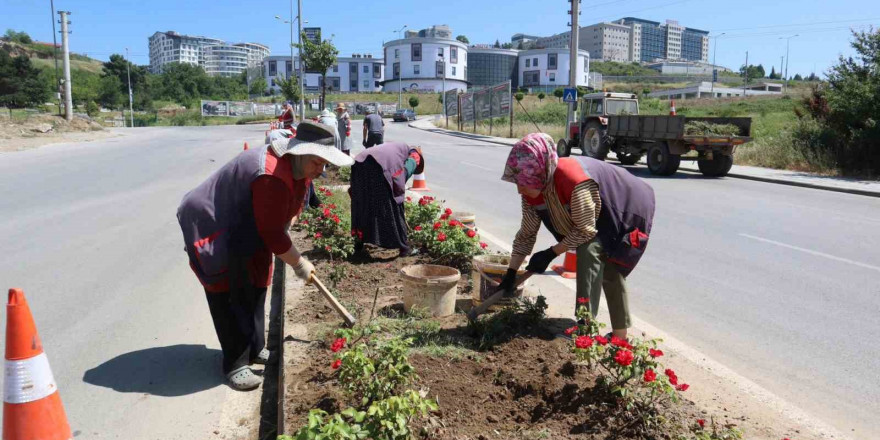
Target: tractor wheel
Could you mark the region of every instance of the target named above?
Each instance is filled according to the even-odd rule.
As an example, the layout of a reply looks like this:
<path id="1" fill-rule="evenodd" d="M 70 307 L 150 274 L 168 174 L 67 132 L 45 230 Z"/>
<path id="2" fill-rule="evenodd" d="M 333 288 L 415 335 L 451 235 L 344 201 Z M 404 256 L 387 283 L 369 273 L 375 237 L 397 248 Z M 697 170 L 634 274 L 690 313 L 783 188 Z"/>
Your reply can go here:
<path id="1" fill-rule="evenodd" d="M 715 153 L 712 160 L 698 160 L 698 168 L 703 175 L 707 177 L 723 177 L 727 175 L 732 167 L 733 163 L 733 157 L 730 155 L 726 155 L 719 153 Z"/>
<path id="2" fill-rule="evenodd" d="M 589 157 L 600 160 L 605 160 L 609 149 L 607 134 L 607 130 L 597 121 L 592 121 L 586 124 L 586 129 L 581 140 L 581 148 L 584 154 Z"/>
<path id="3" fill-rule="evenodd" d="M 649 148 L 647 155 L 647 161 L 650 172 L 655 175 L 668 176 L 675 174 L 680 164 L 680 155 L 675 155 L 670 153 L 668 145 L 662 142 L 655 144 Z"/>

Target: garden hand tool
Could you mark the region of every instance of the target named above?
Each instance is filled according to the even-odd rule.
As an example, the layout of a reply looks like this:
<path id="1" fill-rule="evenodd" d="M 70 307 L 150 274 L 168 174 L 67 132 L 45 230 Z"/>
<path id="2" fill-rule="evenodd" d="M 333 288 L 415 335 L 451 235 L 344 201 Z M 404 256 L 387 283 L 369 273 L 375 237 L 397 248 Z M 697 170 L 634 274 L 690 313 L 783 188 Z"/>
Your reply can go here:
<path id="1" fill-rule="evenodd" d="M 488 298 L 477 307 L 472 309 L 468 314 L 468 319 L 471 321 L 475 321 L 478 316 L 484 313 L 492 306 L 504 297 L 506 291 L 499 285 L 498 289 Z M 532 276 L 536 272 L 527 272 L 519 278 L 518 278 L 511 290 L 514 290 Z"/>
<path id="2" fill-rule="evenodd" d="M 353 327 L 357 321 L 349 312 L 329 291 L 326 287 L 317 277 L 313 272 L 308 283 L 314 284 L 335 310 L 344 320 L 348 327 Z"/>

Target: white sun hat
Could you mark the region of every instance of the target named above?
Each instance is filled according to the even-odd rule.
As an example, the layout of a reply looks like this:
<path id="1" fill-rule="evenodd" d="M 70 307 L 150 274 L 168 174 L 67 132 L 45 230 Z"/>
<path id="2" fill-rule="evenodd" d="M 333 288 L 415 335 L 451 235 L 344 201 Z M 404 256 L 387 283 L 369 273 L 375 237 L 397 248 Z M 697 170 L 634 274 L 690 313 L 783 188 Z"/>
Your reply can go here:
<path id="1" fill-rule="evenodd" d="M 303 121 L 297 127 L 296 137 L 288 140 L 282 139 L 272 140 L 271 147 L 278 157 L 288 154 L 295 155 L 315 155 L 338 167 L 354 165 L 354 159 L 336 148 L 336 136 L 334 128 L 325 124 L 316 123 L 309 121 Z"/>

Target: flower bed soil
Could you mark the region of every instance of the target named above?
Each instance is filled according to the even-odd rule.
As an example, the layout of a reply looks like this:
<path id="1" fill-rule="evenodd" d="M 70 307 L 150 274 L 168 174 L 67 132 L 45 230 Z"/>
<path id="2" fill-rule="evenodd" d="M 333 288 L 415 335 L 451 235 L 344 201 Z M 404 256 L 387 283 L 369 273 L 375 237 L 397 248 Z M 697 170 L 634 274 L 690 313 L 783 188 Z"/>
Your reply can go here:
<path id="1" fill-rule="evenodd" d="M 500 438 L 606 439 L 619 438 L 676 438 L 699 418 L 708 418 L 692 403 L 685 400 L 663 407 L 663 417 L 679 427 L 645 432 L 614 407 L 611 395 L 595 383 L 595 376 L 583 366 L 573 364 L 569 341 L 557 337 L 571 320 L 544 320 L 536 325 L 513 328 L 489 350 L 477 351 L 479 342 L 462 313 L 439 319 L 439 336 L 462 347 L 454 355 L 433 353 L 420 349 L 417 341 L 410 358 L 420 377 L 416 389 L 428 390 L 428 397 L 436 400 L 441 409 L 418 423 L 423 437 L 454 440 Z M 304 297 L 288 315 L 288 322 L 308 325 L 310 340 L 305 358 L 309 365 L 287 369 L 285 426 L 291 434 L 304 424 L 310 409 L 318 408 L 333 413 L 352 405 L 341 389 L 330 366 L 334 356 L 329 349 L 332 333 L 342 322 L 314 289 L 308 286 Z M 400 311 L 402 287 L 397 271 L 405 265 L 425 263 L 425 257 L 396 258 L 397 250 L 371 249 L 370 255 L 334 264 L 315 251 L 304 252 L 316 265 L 318 275 L 327 285 L 335 264 L 345 267 L 346 274 L 335 287 L 340 301 L 363 323 L 373 316 L 388 316 Z M 310 241 L 301 233 L 292 233 L 298 249 L 311 249 Z M 463 274 L 459 292 L 467 291 L 468 274 Z"/>

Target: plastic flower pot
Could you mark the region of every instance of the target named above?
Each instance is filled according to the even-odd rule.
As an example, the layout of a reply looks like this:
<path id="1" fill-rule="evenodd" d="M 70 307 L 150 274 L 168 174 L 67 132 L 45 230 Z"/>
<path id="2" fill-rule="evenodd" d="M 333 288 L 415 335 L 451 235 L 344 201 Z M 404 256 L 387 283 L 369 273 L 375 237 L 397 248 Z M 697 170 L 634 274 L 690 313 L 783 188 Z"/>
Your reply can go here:
<path id="1" fill-rule="evenodd" d="M 452 267 L 437 265 L 411 265 L 401 269 L 399 274 L 404 284 L 404 292 L 403 296 L 404 308 L 408 313 L 412 308 L 427 309 L 433 317 L 451 316 L 455 311 L 457 291 L 457 285 L 461 277 L 460 271 Z"/>

